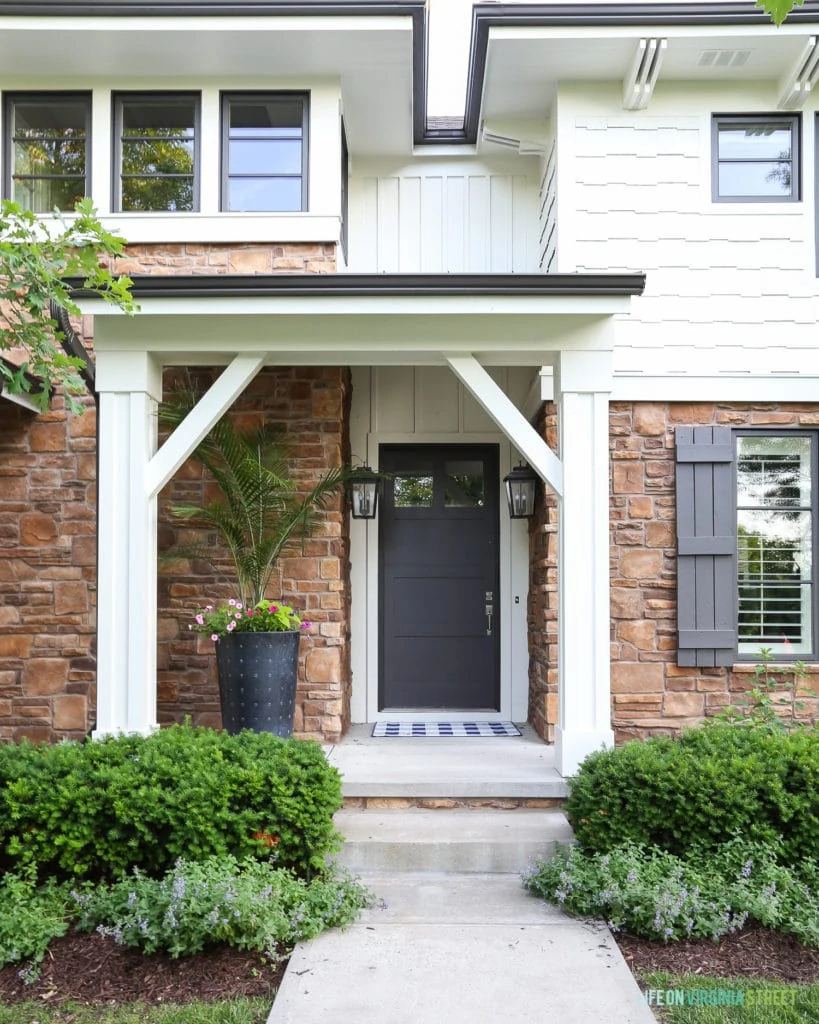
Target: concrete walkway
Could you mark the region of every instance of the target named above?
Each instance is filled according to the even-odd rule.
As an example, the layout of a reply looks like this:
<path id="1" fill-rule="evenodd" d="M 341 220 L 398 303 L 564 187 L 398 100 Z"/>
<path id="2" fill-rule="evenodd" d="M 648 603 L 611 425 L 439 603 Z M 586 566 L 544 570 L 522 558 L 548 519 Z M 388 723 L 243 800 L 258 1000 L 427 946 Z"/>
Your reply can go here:
<path id="1" fill-rule="evenodd" d="M 392 873 L 366 876 L 363 881 L 385 902 L 383 907 L 369 910 L 346 932 L 331 931 L 296 947 L 270 1016 L 269 1024 L 493 1024 L 500 1020 L 516 1024 L 657 1024 L 606 927 L 573 920 L 526 893 L 513 874 Z"/>

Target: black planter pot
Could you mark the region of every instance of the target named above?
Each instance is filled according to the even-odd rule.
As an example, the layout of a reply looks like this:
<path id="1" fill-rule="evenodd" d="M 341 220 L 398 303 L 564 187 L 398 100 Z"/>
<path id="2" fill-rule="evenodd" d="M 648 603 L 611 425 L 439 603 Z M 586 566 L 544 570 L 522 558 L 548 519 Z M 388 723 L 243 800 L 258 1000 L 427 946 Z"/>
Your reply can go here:
<path id="1" fill-rule="evenodd" d="M 217 666 L 224 728 L 230 735 L 245 729 L 287 737 L 292 736 L 296 691 L 300 634 L 296 631 L 231 633 L 221 637 L 216 645 Z"/>

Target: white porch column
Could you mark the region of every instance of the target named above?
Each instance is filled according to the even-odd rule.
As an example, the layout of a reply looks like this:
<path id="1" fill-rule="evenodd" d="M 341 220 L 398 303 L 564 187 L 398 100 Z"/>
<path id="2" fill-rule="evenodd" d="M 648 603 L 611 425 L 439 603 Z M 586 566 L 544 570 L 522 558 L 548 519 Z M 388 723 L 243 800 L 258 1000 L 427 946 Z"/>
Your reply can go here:
<path id="1" fill-rule="evenodd" d="M 157 495 L 148 493 L 146 470 L 157 445 L 157 405 L 162 395 L 161 369 L 147 352 L 98 352 L 96 357 L 99 410 L 97 649 L 97 720 L 94 737 L 120 732 L 147 733 L 156 728 L 156 625 Z"/>
<path id="2" fill-rule="evenodd" d="M 613 745 L 610 704 L 609 476 L 609 397 L 612 385 L 612 355 L 610 351 L 560 352 L 555 368 L 555 394 L 558 405 L 558 427 L 564 486 L 559 503 L 559 564 L 558 649 L 559 720 L 556 732 L 556 765 L 562 776 L 573 775 L 586 755 L 603 745 Z"/>

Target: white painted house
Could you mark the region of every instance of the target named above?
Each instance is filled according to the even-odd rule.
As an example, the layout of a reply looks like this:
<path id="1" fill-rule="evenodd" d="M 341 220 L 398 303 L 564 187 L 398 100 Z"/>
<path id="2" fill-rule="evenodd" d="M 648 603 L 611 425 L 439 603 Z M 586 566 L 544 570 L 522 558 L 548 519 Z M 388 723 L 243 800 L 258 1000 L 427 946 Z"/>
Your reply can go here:
<path id="1" fill-rule="evenodd" d="M 376 520 L 352 520 L 341 503 L 320 537 L 282 563 L 281 590 L 316 623 L 303 655 L 298 732 L 335 739 L 352 722 L 451 719 L 531 721 L 569 775 L 587 753 L 620 737 L 671 732 L 735 701 L 763 645 L 779 659 L 819 664 L 819 601 L 812 567 L 819 528 L 819 380 L 816 193 L 819 3 L 808 0 L 778 30 L 752 2 L 488 3 L 474 6 L 466 110 L 446 119 L 426 117 L 426 8 L 424 0 L 25 0 L 0 0 L 0 81 L 3 194 L 41 213 L 85 193 L 130 245 L 124 262 L 142 311 L 131 320 L 87 298 L 82 332 L 94 355 L 99 468 L 92 472 L 95 412 L 67 419 L 59 401 L 43 418 L 5 401 L 0 408 L 0 659 L 0 736 L 53 736 L 149 729 L 185 714 L 218 725 L 210 652 L 185 636 L 184 621 L 208 595 L 189 569 L 156 569 L 167 487 L 192 487 L 186 456 L 227 408 L 289 425 L 309 471 L 357 460 L 390 473 Z M 158 448 L 155 413 L 166 370 L 224 369 L 187 422 Z M 502 479 L 522 459 L 544 483 L 533 520 L 509 519 Z M 99 549 L 97 569 L 88 554 L 95 500 Z M 817 718 L 815 697 L 797 713 Z"/>

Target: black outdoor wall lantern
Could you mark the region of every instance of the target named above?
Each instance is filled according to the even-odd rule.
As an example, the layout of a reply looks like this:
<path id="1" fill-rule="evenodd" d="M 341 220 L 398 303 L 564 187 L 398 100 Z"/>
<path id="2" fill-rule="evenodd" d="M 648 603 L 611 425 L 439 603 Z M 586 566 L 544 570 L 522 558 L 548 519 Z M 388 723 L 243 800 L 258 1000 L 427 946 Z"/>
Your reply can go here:
<path id="1" fill-rule="evenodd" d="M 515 519 L 529 518 L 534 515 L 536 491 L 538 476 L 529 466 L 517 465 L 504 479 L 507 495 L 508 506 L 510 518 Z"/>
<path id="2" fill-rule="evenodd" d="M 376 517 L 381 480 L 378 474 L 368 466 L 364 466 L 350 473 L 348 486 L 351 500 L 351 514 L 354 519 L 372 519 Z"/>

